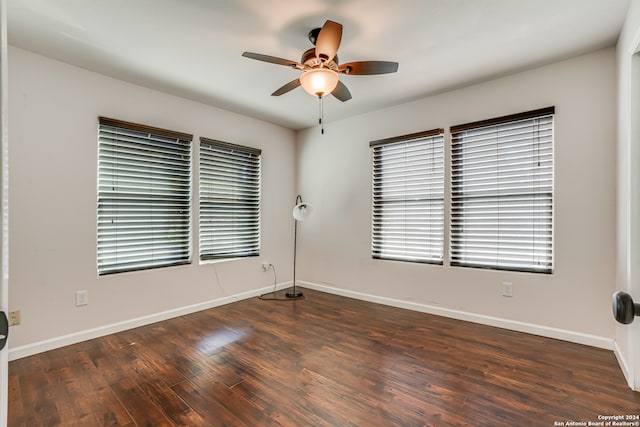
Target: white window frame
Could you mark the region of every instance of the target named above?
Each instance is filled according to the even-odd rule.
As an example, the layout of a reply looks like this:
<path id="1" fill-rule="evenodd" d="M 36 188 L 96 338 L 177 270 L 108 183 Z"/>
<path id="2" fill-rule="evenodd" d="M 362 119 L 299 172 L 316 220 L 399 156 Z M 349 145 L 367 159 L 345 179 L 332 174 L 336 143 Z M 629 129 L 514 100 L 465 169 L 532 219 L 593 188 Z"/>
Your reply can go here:
<path id="1" fill-rule="evenodd" d="M 553 216 L 554 194 L 553 128 L 555 109 L 551 107 L 542 109 L 451 127 L 451 196 L 450 229 L 450 265 L 457 266 L 540 273 L 553 273 Z"/>
<path id="2" fill-rule="evenodd" d="M 199 255 L 201 261 L 223 259 L 251 257 L 260 255 L 261 168 L 261 150 L 206 138 L 200 138 L 199 183 Z"/>
<path id="3" fill-rule="evenodd" d="M 99 117 L 98 134 L 97 268 L 99 275 L 187 264 L 191 262 L 191 147 L 192 135 L 103 117 Z"/>
<path id="4" fill-rule="evenodd" d="M 434 129 L 433 130 L 374 141 L 369 144 L 372 150 L 372 257 L 378 259 L 437 264 L 443 264 L 444 244 L 444 129 Z"/>

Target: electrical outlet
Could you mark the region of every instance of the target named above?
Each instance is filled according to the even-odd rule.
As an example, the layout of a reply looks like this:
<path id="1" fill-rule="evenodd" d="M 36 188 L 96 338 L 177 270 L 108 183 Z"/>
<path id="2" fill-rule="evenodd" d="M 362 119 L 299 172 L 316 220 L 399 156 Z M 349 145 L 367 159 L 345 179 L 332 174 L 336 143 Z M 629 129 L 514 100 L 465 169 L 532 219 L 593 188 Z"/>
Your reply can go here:
<path id="1" fill-rule="evenodd" d="M 89 301 L 88 296 L 88 290 L 79 290 L 75 292 L 75 305 L 77 306 L 81 306 L 88 305 Z"/>
<path id="2" fill-rule="evenodd" d="M 263 272 L 267 272 L 272 266 L 272 264 L 268 262 L 263 262 L 262 265 L 262 270 Z"/>
<path id="3" fill-rule="evenodd" d="M 9 317 L 8 322 L 9 320 L 9 326 L 13 326 L 20 325 L 21 323 L 21 315 L 20 310 L 16 310 L 14 311 L 10 311 L 9 313 Z"/>
<path id="4" fill-rule="evenodd" d="M 513 285 L 512 283 L 504 282 L 502 284 L 502 296 L 509 297 L 513 297 Z"/>

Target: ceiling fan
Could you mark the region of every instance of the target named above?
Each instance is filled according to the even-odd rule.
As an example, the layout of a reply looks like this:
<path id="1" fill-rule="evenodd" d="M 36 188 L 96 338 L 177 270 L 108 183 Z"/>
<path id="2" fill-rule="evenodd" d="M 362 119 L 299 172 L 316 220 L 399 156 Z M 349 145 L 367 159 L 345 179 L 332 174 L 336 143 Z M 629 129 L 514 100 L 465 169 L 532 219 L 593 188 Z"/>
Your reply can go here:
<path id="1" fill-rule="evenodd" d="M 244 52 L 242 56 L 253 59 L 294 68 L 303 72 L 301 76 L 284 85 L 271 94 L 274 96 L 280 96 L 300 86 L 309 94 L 321 98 L 330 93 L 339 100 L 343 102 L 352 98 L 350 91 L 339 79 L 339 74 L 352 75 L 372 75 L 392 73 L 396 72 L 398 68 L 398 62 L 376 61 L 367 61 L 351 62 L 339 65 L 337 53 L 342 37 L 342 25 L 327 19 L 322 28 L 315 28 L 308 33 L 308 38 L 315 47 L 307 50 L 302 55 L 300 62 L 294 61 L 272 56 L 249 52 Z"/>

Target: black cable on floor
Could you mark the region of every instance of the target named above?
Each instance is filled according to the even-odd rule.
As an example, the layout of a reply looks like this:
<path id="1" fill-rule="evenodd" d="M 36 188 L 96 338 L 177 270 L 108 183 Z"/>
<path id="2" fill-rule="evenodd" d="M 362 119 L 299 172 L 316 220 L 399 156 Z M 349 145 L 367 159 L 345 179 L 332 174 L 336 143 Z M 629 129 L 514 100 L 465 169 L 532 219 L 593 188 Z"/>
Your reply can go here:
<path id="1" fill-rule="evenodd" d="M 282 301 L 301 300 L 305 299 L 304 295 L 299 297 L 291 298 L 288 297 L 284 298 L 279 298 L 275 296 L 276 292 L 277 280 L 277 273 L 274 265 L 269 266 L 273 269 L 274 277 L 274 282 L 273 291 L 264 294 L 258 295 L 258 299 L 270 301 Z M 273 297 L 266 297 L 266 295 L 273 295 Z"/>

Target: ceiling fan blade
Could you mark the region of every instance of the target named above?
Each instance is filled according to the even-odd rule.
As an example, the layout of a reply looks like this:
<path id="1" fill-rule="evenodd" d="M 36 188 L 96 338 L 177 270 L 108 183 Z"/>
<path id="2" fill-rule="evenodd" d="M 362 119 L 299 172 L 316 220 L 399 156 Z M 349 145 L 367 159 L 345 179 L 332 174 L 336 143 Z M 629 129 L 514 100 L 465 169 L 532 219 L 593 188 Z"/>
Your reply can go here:
<path id="1" fill-rule="evenodd" d="M 290 60 L 272 56 L 255 53 L 249 52 L 243 52 L 242 55 L 244 57 L 274 64 L 288 66 L 293 68 L 302 67 L 302 65 L 295 61 Z"/>
<path id="2" fill-rule="evenodd" d="M 301 84 L 299 79 L 295 79 L 284 85 L 272 93 L 271 96 L 279 96 L 289 92 L 290 91 L 300 86 Z"/>
<path id="3" fill-rule="evenodd" d="M 342 33 L 342 25 L 333 21 L 327 20 L 318 35 L 316 43 L 316 57 L 323 59 L 328 62 L 332 60 L 335 57 L 341 41 Z"/>
<path id="4" fill-rule="evenodd" d="M 352 96 L 350 92 L 346 86 L 340 81 L 338 81 L 336 88 L 330 93 L 339 100 L 343 102 L 347 101 L 352 98 Z"/>
<path id="5" fill-rule="evenodd" d="M 360 62 L 352 62 L 340 65 L 339 68 L 340 73 L 355 75 L 372 75 L 392 73 L 397 72 L 398 68 L 398 62 L 376 61 L 362 61 Z"/>

